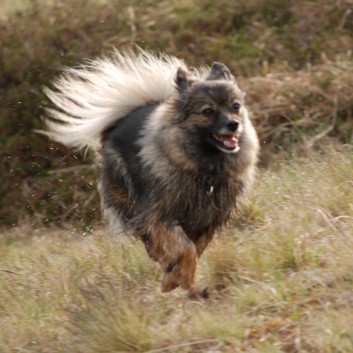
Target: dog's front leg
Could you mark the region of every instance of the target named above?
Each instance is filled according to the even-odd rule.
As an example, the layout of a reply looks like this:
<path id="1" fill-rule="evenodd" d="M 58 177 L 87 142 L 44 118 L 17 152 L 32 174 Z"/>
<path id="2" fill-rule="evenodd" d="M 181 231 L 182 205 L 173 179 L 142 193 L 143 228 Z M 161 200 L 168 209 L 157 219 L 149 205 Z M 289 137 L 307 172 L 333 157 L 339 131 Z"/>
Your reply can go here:
<path id="1" fill-rule="evenodd" d="M 153 227 L 145 238 L 145 246 L 150 257 L 159 262 L 164 272 L 162 280 L 161 289 L 164 293 L 170 291 L 180 286 L 184 289 L 190 289 L 194 286 L 196 268 L 198 257 L 195 245 L 186 235 L 180 226 L 173 226 L 169 227 L 164 225 L 159 224 L 158 226 Z"/>

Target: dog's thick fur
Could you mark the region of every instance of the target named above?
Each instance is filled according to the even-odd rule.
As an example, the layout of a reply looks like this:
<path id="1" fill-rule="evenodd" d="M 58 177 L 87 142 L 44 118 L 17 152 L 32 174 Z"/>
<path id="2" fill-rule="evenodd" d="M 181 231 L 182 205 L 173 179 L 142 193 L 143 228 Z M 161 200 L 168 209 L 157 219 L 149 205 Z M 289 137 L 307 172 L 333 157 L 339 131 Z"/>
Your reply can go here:
<path id="1" fill-rule="evenodd" d="M 162 55 L 157 56 L 145 51 L 114 52 L 113 58 L 91 61 L 76 69 L 68 69 L 64 75 L 56 81 L 54 90 L 46 89 L 46 93 L 59 109 L 49 111 L 51 119 L 47 120 L 49 131 L 45 133 L 53 139 L 69 146 L 79 148 L 89 147 L 100 151 L 102 158 L 102 174 L 99 188 L 104 212 L 112 232 L 118 235 L 133 234 L 142 240 L 150 257 L 160 264 L 164 272 L 161 288 L 165 292 L 180 286 L 193 292 L 197 261 L 213 237 L 216 230 L 225 224 L 235 209 L 239 199 L 252 182 L 258 151 L 258 140 L 244 104 L 244 94 L 238 87 L 235 79 L 226 66 L 215 62 L 210 69 L 205 68 L 189 72 L 183 62 L 173 57 Z"/>

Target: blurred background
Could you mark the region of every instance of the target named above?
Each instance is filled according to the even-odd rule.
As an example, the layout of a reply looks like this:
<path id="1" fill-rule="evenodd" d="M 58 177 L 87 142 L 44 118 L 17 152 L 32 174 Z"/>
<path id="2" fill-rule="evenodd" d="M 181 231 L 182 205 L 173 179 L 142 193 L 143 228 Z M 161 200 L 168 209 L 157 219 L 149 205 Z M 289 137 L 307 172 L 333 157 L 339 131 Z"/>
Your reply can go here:
<path id="1" fill-rule="evenodd" d="M 247 102 L 262 145 L 260 167 L 264 168 L 281 160 L 304 155 L 312 149 L 323 150 L 332 145 L 351 144 L 353 139 L 353 0 L 316 0 L 312 1 L 254 0 L 240 1 L 218 0 L 146 0 L 142 1 L 128 0 L 0 0 L 0 228 L 24 224 L 34 227 L 74 224 L 81 229 L 89 230 L 101 221 L 96 182 L 98 173 L 89 155 L 71 151 L 32 131 L 43 128 L 42 117 L 48 104 L 42 91 L 61 71 L 64 66 L 76 66 L 86 58 L 93 59 L 108 52 L 113 48 L 121 48 L 135 44 L 145 48 L 168 53 L 184 59 L 190 66 L 209 65 L 214 61 L 224 62 L 237 78 L 241 88 L 247 92 Z"/>

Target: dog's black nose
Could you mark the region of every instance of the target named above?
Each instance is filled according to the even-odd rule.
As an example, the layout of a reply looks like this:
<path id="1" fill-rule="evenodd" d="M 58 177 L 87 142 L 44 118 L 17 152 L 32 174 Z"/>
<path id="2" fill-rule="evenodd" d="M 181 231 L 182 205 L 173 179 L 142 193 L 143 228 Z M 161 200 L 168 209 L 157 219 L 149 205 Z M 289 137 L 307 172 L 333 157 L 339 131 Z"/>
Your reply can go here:
<path id="1" fill-rule="evenodd" d="M 239 123 L 237 120 L 232 120 L 228 122 L 227 122 L 226 126 L 229 131 L 234 132 L 238 129 Z"/>

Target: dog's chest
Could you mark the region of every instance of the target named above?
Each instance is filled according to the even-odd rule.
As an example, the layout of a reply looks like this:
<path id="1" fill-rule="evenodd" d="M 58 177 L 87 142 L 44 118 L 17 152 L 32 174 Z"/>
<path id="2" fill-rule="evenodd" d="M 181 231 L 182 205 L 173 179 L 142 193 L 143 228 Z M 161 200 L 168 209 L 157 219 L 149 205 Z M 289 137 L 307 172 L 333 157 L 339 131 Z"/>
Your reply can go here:
<path id="1" fill-rule="evenodd" d="M 241 191 L 241 185 L 233 180 L 230 180 L 224 177 L 214 176 L 201 176 L 193 178 L 181 178 L 174 186 L 169 199 L 168 206 L 164 209 L 169 210 L 167 217 L 172 218 L 184 228 L 186 232 L 196 234 L 215 229 L 224 224 L 229 218 L 236 205 L 236 200 Z"/>

